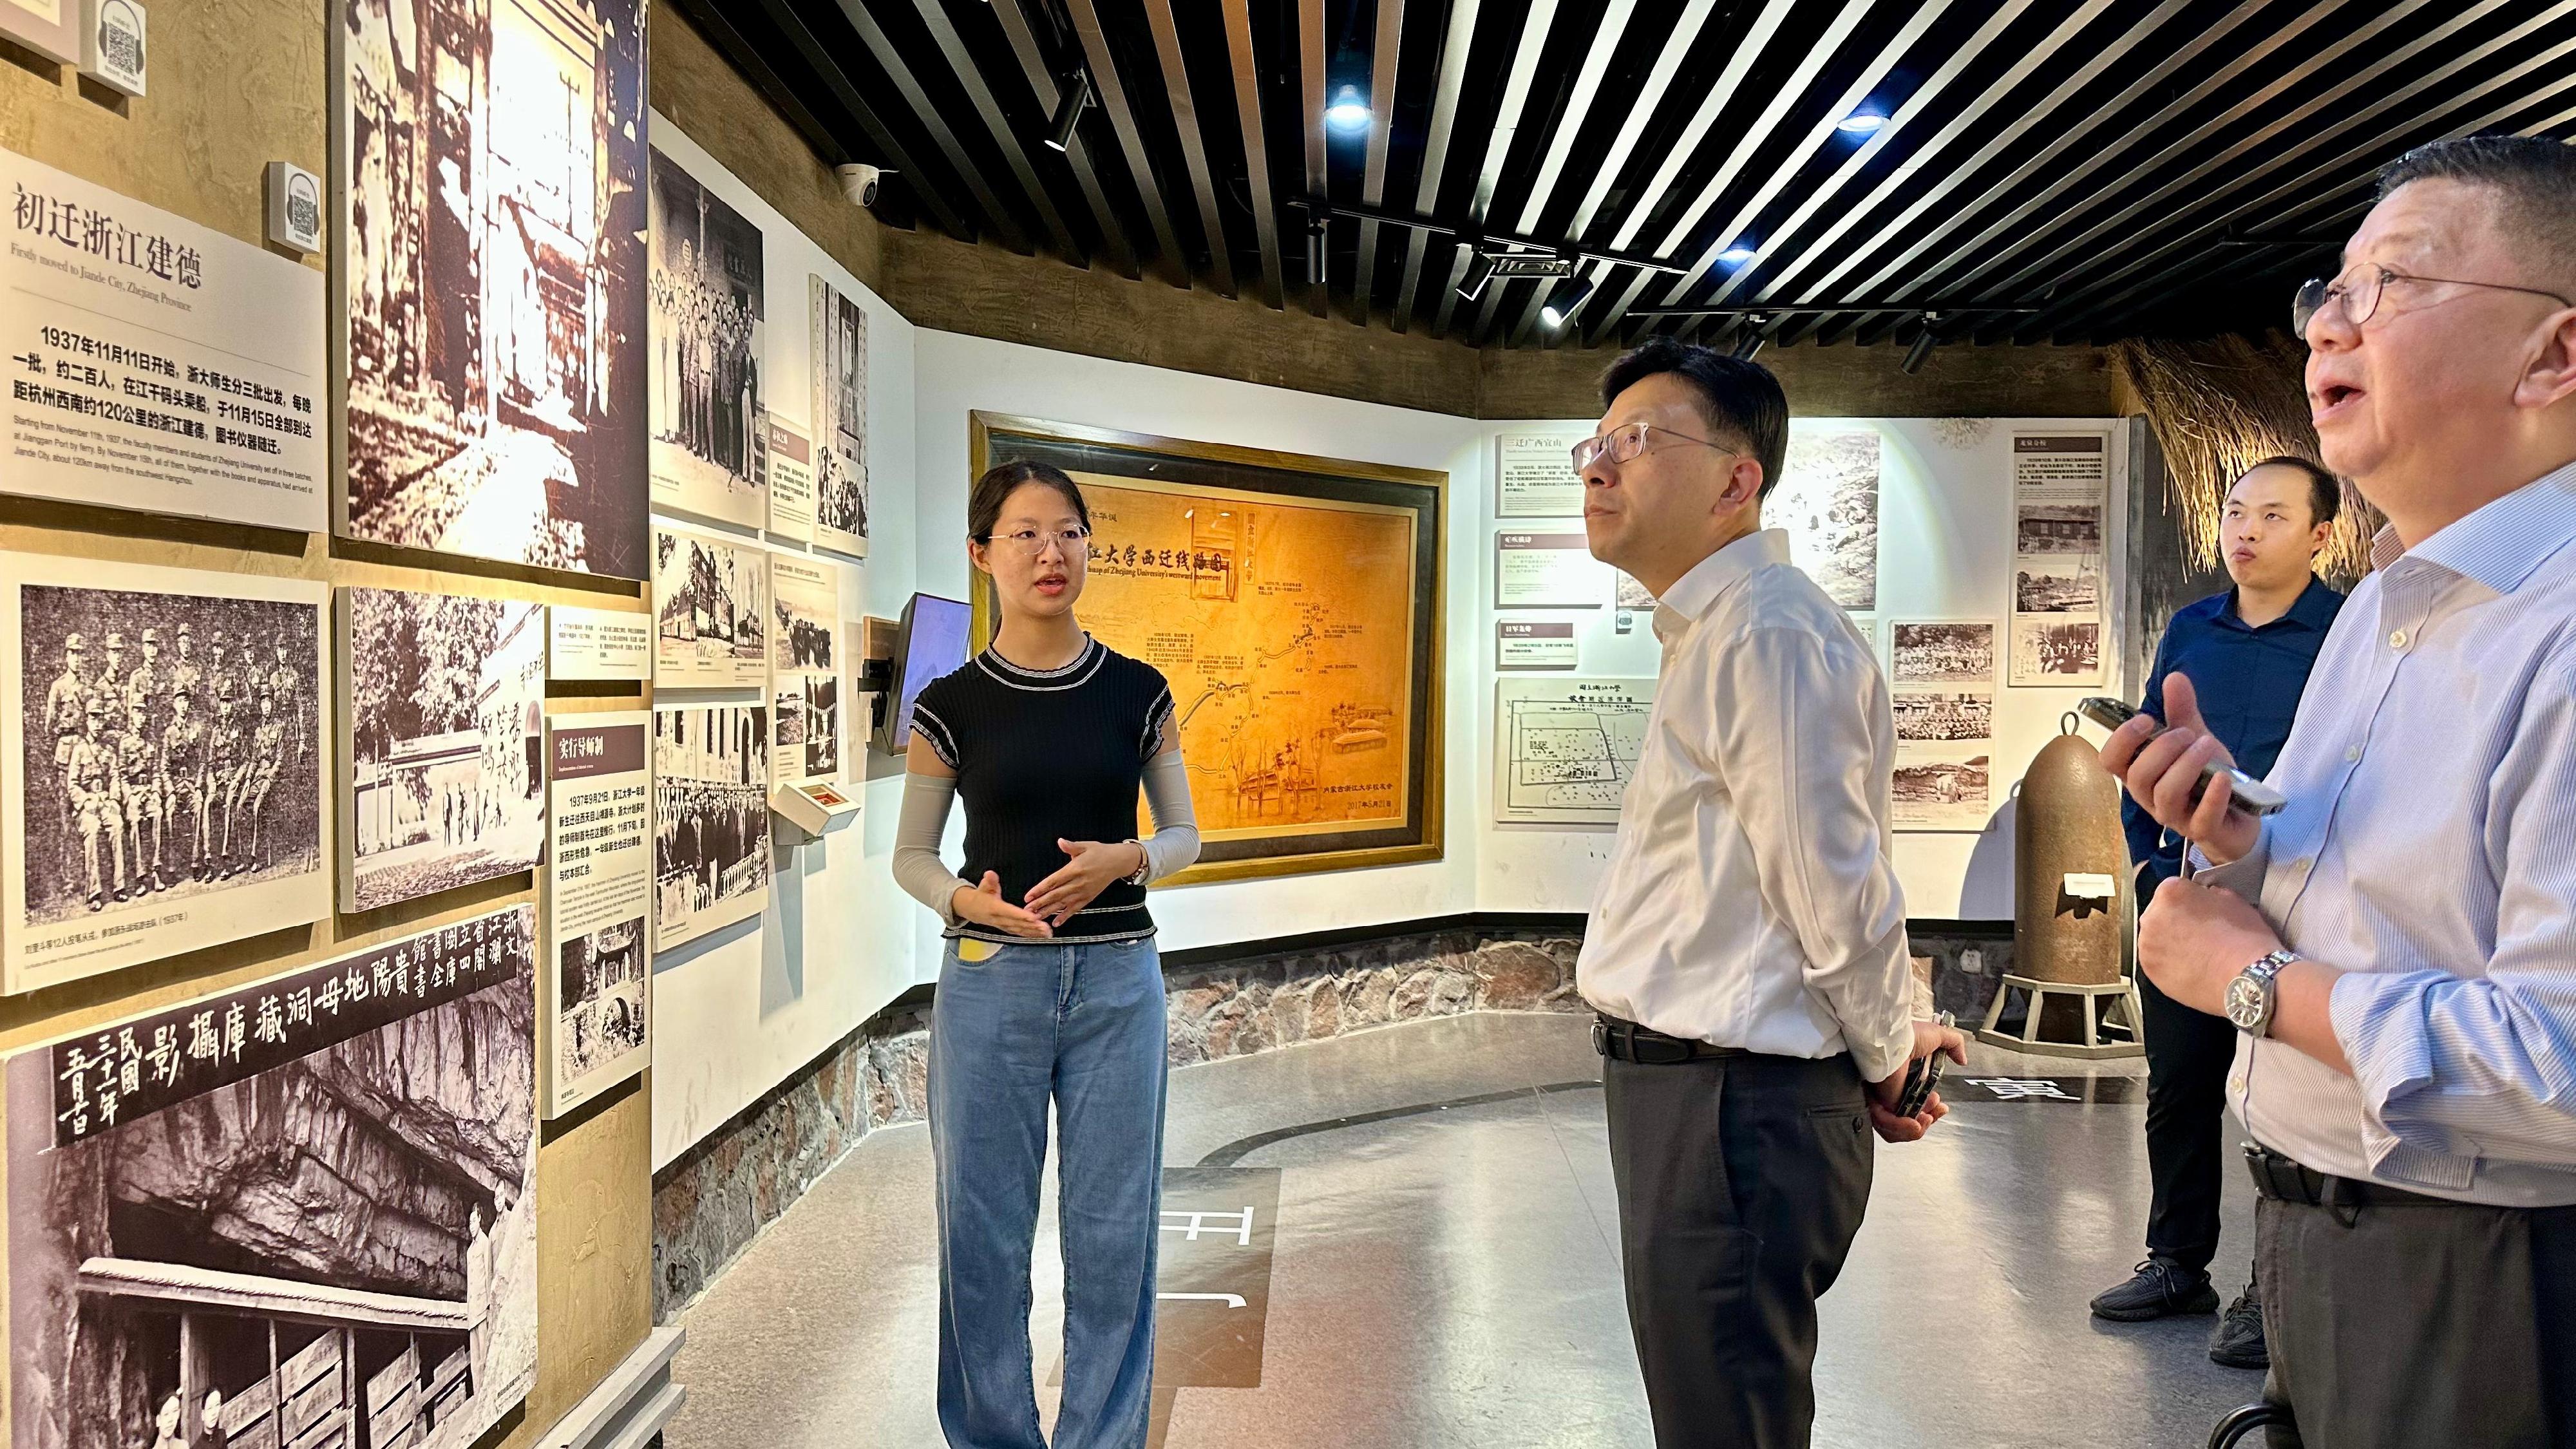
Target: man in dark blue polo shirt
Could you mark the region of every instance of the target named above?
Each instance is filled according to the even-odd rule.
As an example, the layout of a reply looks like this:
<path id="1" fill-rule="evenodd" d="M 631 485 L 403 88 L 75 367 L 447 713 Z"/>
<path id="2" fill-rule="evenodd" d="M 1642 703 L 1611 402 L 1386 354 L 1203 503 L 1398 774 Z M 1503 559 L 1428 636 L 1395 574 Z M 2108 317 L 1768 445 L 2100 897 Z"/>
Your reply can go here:
<path id="1" fill-rule="evenodd" d="M 2141 707 L 2161 721 L 2165 678 L 2178 671 L 2191 681 L 2208 725 L 2246 773 L 2260 779 L 2287 740 L 2304 684 L 2345 597 L 2314 577 L 2313 566 L 2340 509 L 2340 485 L 2330 473 L 2308 460 L 2280 456 L 2248 468 L 2229 493 L 2219 538 L 2235 588 L 2178 610 L 2159 646 Z M 2208 1273 L 2220 1236 L 2226 1082 L 2240 1033 L 2226 1020 L 2174 1003 L 2141 972 L 2136 981 L 2143 1004 L 2150 1091 L 2146 1130 L 2153 1195 L 2146 1238 L 2149 1255 L 2131 1278 L 2092 1300 L 2094 1315 L 2122 1322 L 2215 1311 L 2219 1303 Z M 2123 794 L 2123 815 L 2141 903 L 2179 871 L 2182 844 Z M 2258 1297 L 2250 1282 L 2214 1331 L 2209 1355 L 2223 1365 L 2261 1369 L 2269 1364 Z"/>

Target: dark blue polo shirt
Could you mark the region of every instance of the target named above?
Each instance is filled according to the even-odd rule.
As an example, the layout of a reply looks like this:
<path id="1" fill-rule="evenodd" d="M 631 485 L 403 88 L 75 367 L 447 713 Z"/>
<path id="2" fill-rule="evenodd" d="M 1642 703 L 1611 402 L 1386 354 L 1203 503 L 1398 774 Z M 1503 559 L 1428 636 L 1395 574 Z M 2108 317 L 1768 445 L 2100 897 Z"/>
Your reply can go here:
<path id="1" fill-rule="evenodd" d="M 2345 596 L 2314 579 L 2284 616 L 2259 627 L 2249 627 L 2238 615 L 2235 589 L 2196 602 L 2175 613 L 2160 643 L 2141 704 L 2145 713 L 2164 720 L 2164 681 L 2169 673 L 2180 672 L 2192 681 L 2204 720 L 2244 773 L 2259 779 L 2269 772 L 2289 734 L 2306 681 Z M 2131 855 L 2141 868 L 2140 902 L 2163 880 L 2179 874 L 2182 841 L 2162 828 L 2123 793 L 2122 814 Z"/>

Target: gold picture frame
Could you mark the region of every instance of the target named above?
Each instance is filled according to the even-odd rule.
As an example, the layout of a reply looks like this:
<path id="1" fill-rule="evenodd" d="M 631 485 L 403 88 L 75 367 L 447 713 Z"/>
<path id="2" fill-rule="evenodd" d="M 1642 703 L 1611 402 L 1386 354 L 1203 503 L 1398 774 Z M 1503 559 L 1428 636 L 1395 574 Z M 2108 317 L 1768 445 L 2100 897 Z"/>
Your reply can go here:
<path id="1" fill-rule="evenodd" d="M 1046 462 L 1131 503 L 1189 499 L 1181 517 L 1195 519 L 1200 501 L 1227 518 L 1244 508 L 1240 538 L 1252 540 L 1258 527 L 1290 540 L 1299 524 L 1357 532 L 1383 557 L 1402 556 L 1407 570 L 1399 581 L 1370 569 L 1357 576 L 1361 591 L 1388 596 L 1368 617 L 1403 611 L 1401 662 L 1388 663 L 1389 636 L 1346 627 L 1327 643 L 1305 628 L 1258 664 L 1238 664 L 1248 679 L 1200 689 L 1197 677 L 1172 678 L 1204 838 L 1201 861 L 1166 884 L 1244 880 L 1429 862 L 1444 858 L 1445 590 L 1449 478 L 1444 472 L 1166 437 L 981 411 L 970 414 L 970 474 L 1012 461 Z M 1209 733 L 1226 725 L 1224 696 L 1242 695 L 1245 709 L 1258 708 L 1248 677 L 1278 667 L 1296 651 L 1324 651 L 1347 638 L 1367 638 L 1346 647 L 1376 660 L 1373 668 L 1341 659 L 1315 677 L 1384 691 L 1337 702 L 1297 699 L 1298 708 L 1332 722 L 1296 736 L 1247 738 L 1239 721 L 1227 743 L 1235 759 L 1209 748 Z M 1116 638 L 1117 601 L 1090 602 L 1136 578 L 1139 592 L 1155 583 L 1134 569 L 1104 569 L 1095 563 L 1083 613 L 1109 647 L 1163 665 L 1175 657 L 1167 628 L 1150 641 Z M 1235 557 L 1221 545 L 1196 557 L 1205 574 L 1188 574 L 1193 589 L 1215 588 L 1234 602 Z M 1352 809 L 1385 798 L 1391 773 L 1395 813 L 1364 818 L 1296 820 L 1301 807 L 1325 816 L 1330 797 L 1349 795 Z M 972 577 L 973 647 L 985 648 L 995 629 L 994 600 L 985 574 Z M 1239 759 L 1245 749 L 1271 751 L 1249 781 Z M 1166 572 L 1159 582 L 1167 593 L 1185 575 L 1193 550 L 1183 547 L 1182 573 Z M 1344 768 L 1368 782 L 1327 785 L 1323 777 Z M 1209 793 L 1203 786 L 1233 770 L 1234 790 Z M 1116 549 L 1115 524 L 1095 507 L 1107 546 Z M 1221 700 L 1203 725 L 1197 707 L 1213 697 Z M 1250 542 L 1243 544 L 1244 569 L 1258 568 Z M 1200 657 L 1193 641 L 1181 650 L 1195 666 Z"/>

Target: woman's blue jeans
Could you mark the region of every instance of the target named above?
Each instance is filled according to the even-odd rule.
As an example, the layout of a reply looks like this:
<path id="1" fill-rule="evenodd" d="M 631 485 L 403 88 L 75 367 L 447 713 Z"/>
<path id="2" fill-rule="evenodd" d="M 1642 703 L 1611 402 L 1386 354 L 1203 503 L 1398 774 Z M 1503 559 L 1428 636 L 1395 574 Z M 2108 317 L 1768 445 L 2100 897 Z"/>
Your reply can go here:
<path id="1" fill-rule="evenodd" d="M 935 998 L 929 1060 L 929 1118 L 935 1159 L 941 1278 L 939 1418 L 951 1449 L 1045 1449 L 1035 1400 L 1030 1333 L 1032 1251 L 1052 1099 L 1061 1128 L 1059 1218 L 1065 1281 L 1064 1379 L 1055 1449 L 1140 1449 L 1146 1440 L 1151 1388 L 1161 1155 L 1167 1075 L 1165 998 L 1159 956 L 1151 940 L 1089 945 L 1009 944 L 981 961 L 966 961 L 950 943 Z"/>

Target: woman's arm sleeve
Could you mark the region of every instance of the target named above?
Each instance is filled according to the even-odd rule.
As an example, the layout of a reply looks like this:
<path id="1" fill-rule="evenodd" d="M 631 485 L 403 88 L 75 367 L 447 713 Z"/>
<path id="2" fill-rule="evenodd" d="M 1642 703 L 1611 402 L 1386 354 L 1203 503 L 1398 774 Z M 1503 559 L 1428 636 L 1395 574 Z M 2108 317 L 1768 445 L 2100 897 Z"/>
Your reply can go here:
<path id="1" fill-rule="evenodd" d="M 910 896 L 935 911 L 948 926 L 957 924 L 953 903 L 955 890 L 969 884 L 956 876 L 941 859 L 939 851 L 950 808 L 957 791 L 957 780 L 907 772 L 891 867 L 898 885 Z"/>
<path id="2" fill-rule="evenodd" d="M 1152 837 L 1142 843 L 1149 863 L 1148 881 L 1163 879 L 1189 866 L 1198 858 L 1201 842 L 1191 803 L 1188 781 L 1181 751 L 1175 747 L 1151 758 L 1144 768 L 1143 783 L 1155 829 Z"/>

